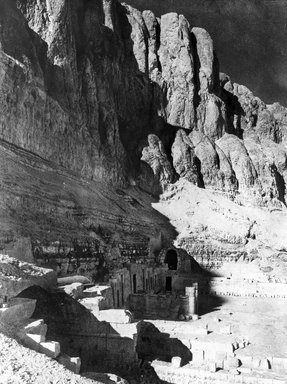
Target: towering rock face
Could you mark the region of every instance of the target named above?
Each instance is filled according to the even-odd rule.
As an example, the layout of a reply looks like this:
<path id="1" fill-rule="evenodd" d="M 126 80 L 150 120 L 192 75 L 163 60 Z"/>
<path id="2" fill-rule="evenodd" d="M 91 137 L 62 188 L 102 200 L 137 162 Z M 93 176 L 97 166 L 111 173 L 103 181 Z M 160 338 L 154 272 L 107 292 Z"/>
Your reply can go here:
<path id="1" fill-rule="evenodd" d="M 220 62 L 222 70 L 232 76 L 238 83 L 247 85 L 251 89 L 267 103 L 271 103 L 277 100 L 287 107 L 286 89 L 287 85 L 286 69 L 287 63 L 287 49 L 286 45 L 287 33 L 285 26 L 287 12 L 285 0 L 239 0 L 235 2 L 230 0 L 191 0 L 121 0 L 141 10 L 150 9 L 158 16 L 171 12 L 176 12 L 185 16 L 192 26 L 205 28 L 211 36 L 214 42 Z"/>
<path id="2" fill-rule="evenodd" d="M 161 65 L 161 75 L 166 88 L 165 94 L 167 123 L 174 126 L 190 129 L 194 127 L 194 107 L 193 103 L 194 97 L 194 71 L 193 58 L 191 50 L 190 29 L 188 22 L 182 15 L 178 15 L 174 13 L 170 13 L 161 17 L 160 34 L 160 47 L 158 52 Z"/>
<path id="3" fill-rule="evenodd" d="M 151 194 L 157 194 L 179 180 L 226 195 L 237 203 L 285 209 L 285 180 L 287 176 L 286 148 L 287 132 L 287 110 L 279 105 L 266 105 L 245 87 L 233 83 L 227 75 L 219 73 L 219 68 L 211 37 L 204 29 L 191 27 L 183 15 L 170 13 L 157 19 L 151 11 L 142 12 L 113 0 L 86 1 L 26 0 L 10 1 L 0 0 L 0 128 L 2 165 L 3 227 L 1 231 L 2 248 L 8 248 L 19 236 L 27 244 L 31 244 L 33 256 L 43 260 L 51 260 L 52 254 L 61 272 L 60 258 L 76 258 L 74 264 L 81 265 L 78 259 L 97 254 L 102 274 L 114 263 L 124 262 L 125 247 L 130 247 L 132 255 L 138 249 L 149 252 L 143 245 L 162 231 L 166 242 L 174 241 L 174 230 L 167 220 L 150 208 Z M 127 238 L 129 246 L 123 244 Z"/>

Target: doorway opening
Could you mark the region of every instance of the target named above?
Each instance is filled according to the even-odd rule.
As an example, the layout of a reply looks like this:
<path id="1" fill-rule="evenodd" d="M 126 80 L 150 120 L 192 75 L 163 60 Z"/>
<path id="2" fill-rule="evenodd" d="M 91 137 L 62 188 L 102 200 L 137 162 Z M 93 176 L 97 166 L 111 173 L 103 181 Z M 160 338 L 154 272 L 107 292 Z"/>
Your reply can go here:
<path id="1" fill-rule="evenodd" d="M 167 276 L 166 279 L 166 291 L 171 292 L 172 290 L 172 278 L 171 276 Z"/>
<path id="2" fill-rule="evenodd" d="M 133 293 L 137 293 L 137 283 L 136 274 L 133 274 Z"/>
<path id="3" fill-rule="evenodd" d="M 166 254 L 164 262 L 167 264 L 168 264 L 168 269 L 171 270 L 177 270 L 178 260 L 177 252 L 175 250 L 171 249 L 167 251 Z"/>

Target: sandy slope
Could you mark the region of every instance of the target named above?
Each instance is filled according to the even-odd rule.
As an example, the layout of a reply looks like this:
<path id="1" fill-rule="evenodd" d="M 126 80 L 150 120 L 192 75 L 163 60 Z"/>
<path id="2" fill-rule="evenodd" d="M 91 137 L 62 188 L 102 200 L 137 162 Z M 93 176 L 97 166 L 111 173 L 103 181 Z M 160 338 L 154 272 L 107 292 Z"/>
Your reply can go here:
<path id="1" fill-rule="evenodd" d="M 204 242 L 206 253 L 211 248 L 219 247 L 227 252 L 237 252 L 243 259 L 253 262 L 248 264 L 248 269 L 259 272 L 258 267 L 269 270 L 268 276 L 285 279 L 287 270 L 285 263 L 287 256 L 287 210 L 271 210 L 239 205 L 232 201 L 225 195 L 209 190 L 199 188 L 185 180 L 180 180 L 165 191 L 158 203 L 153 204 L 153 207 L 168 218 L 179 234 L 176 242 L 181 243 L 183 239 L 192 239 L 194 246 L 194 254 L 204 252 L 197 247 Z"/>
<path id="2" fill-rule="evenodd" d="M 53 360 L 46 356 L 24 347 L 11 338 L 1 333 L 0 334 L 0 343 L 1 347 L 0 356 L 0 383 L 3 384 L 80 384 L 91 384 L 100 383 L 77 375 L 66 369 L 55 360 Z"/>

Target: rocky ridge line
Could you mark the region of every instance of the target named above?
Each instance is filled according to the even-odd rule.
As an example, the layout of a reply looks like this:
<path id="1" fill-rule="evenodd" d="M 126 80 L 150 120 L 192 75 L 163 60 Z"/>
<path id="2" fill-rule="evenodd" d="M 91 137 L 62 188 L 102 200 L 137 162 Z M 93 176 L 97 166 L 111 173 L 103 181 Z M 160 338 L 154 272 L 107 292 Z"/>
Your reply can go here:
<path id="1" fill-rule="evenodd" d="M 157 19 L 151 11 L 141 12 L 126 4 L 121 5 L 115 0 L 105 0 L 98 2 L 76 0 L 72 3 L 52 0 L 35 4 L 35 0 L 18 0 L 17 5 L 28 22 L 29 29 L 14 6 L 2 4 L 2 40 L 3 62 L 7 69 L 13 65 L 20 76 L 10 76 L 14 87 L 2 81 L 2 108 L 6 104 L 7 116 L 1 124 L 3 138 L 81 173 L 85 176 L 118 182 L 131 181 L 138 172 L 140 153 L 147 142 L 148 134 L 155 134 L 160 140 L 173 169 L 159 178 L 169 182 L 178 177 L 185 177 L 201 186 L 217 189 L 232 193 L 237 192 L 263 205 L 285 203 L 284 177 L 286 177 L 286 109 L 278 105 L 267 106 L 246 88 L 232 83 L 228 76 L 221 74 L 211 38 L 204 29 L 190 26 L 184 16 L 171 13 Z M 157 155 L 152 155 L 152 149 L 145 149 L 144 160 L 154 169 L 153 161 L 167 163 Z M 21 41 L 15 41 L 16 36 L 6 25 L 18 19 L 17 31 L 21 30 Z M 145 176 L 152 185 L 151 175 Z M 11 94 L 11 89 L 22 89 Z M 20 137 L 14 129 L 22 132 Z"/>

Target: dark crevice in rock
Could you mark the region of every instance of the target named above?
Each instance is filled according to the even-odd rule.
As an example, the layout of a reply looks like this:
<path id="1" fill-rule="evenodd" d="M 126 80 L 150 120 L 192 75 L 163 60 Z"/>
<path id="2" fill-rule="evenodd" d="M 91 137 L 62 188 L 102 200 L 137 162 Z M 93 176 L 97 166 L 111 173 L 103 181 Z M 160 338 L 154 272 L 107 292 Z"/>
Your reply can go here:
<path id="1" fill-rule="evenodd" d="M 215 51 L 213 51 L 214 60 L 213 63 L 213 86 L 214 94 L 217 96 L 219 96 L 220 88 L 220 80 L 219 76 L 220 72 L 220 64 L 217 55 Z"/>
<path id="2" fill-rule="evenodd" d="M 226 104 L 227 114 L 227 124 L 226 129 L 227 133 L 233 134 L 240 138 L 241 140 L 243 137 L 243 130 L 241 126 L 241 118 L 246 115 L 239 101 L 237 96 L 221 87 L 221 98 L 224 102 Z"/>
<path id="3" fill-rule="evenodd" d="M 197 50 L 197 45 L 196 38 L 194 34 L 195 33 L 190 32 L 190 34 L 191 48 L 194 61 L 194 84 L 195 88 L 194 93 L 194 102 L 195 118 L 196 121 L 197 117 L 197 109 L 201 102 L 200 91 L 200 79 L 199 75 L 200 69 L 200 61 Z"/>
<path id="4" fill-rule="evenodd" d="M 286 188 L 286 184 L 283 176 L 279 173 L 277 168 L 275 164 L 274 163 L 271 167 L 271 173 L 273 176 L 275 180 L 276 186 L 278 193 L 278 198 L 285 206 L 286 204 L 285 198 Z"/>
<path id="5" fill-rule="evenodd" d="M 201 172 L 201 162 L 198 157 L 195 156 L 194 159 L 194 165 L 196 166 L 198 178 L 198 187 L 201 188 L 205 188 L 205 186 L 202 173 Z"/>
<path id="6" fill-rule="evenodd" d="M 157 22 L 155 29 L 156 27 L 156 52 L 158 68 L 161 73 L 162 71 L 162 67 L 158 54 L 158 52 L 160 48 L 161 42 L 160 37 L 161 31 L 159 23 Z"/>

